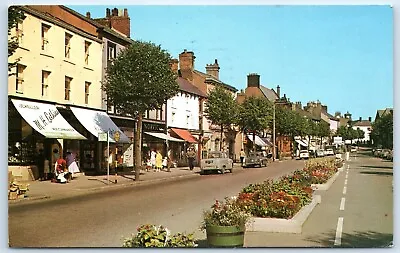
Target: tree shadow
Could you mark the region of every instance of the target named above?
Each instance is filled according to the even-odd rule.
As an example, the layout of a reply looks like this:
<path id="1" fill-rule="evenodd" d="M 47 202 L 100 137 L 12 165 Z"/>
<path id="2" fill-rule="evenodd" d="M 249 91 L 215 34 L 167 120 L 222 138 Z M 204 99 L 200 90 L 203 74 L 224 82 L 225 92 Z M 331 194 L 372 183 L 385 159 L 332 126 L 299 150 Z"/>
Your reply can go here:
<path id="1" fill-rule="evenodd" d="M 364 166 L 359 166 L 363 168 L 367 168 L 382 169 L 393 169 L 393 166 L 377 166 L 363 165 Z"/>
<path id="2" fill-rule="evenodd" d="M 359 173 L 362 174 L 375 175 L 388 176 L 393 176 L 393 172 L 387 172 L 371 171 L 363 171 Z"/>
<path id="3" fill-rule="evenodd" d="M 357 231 L 353 233 L 343 233 L 341 239 L 341 246 L 335 246 L 334 244 L 336 231 L 332 230 L 331 231 L 323 234 L 318 237 L 313 236 L 312 238 L 306 238 L 307 241 L 323 244 L 323 247 L 353 248 L 387 248 L 393 246 L 393 234 L 384 233 L 380 233 L 372 231 L 363 232 Z"/>

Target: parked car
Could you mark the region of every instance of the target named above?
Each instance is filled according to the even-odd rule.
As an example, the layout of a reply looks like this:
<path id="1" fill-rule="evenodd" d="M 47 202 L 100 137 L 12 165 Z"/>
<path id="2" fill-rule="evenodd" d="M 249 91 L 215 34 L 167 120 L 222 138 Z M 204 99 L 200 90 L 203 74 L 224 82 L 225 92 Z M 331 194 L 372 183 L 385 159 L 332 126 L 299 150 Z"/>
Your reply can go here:
<path id="1" fill-rule="evenodd" d="M 309 159 L 310 155 L 308 150 L 301 150 L 299 156 L 300 159 Z"/>
<path id="2" fill-rule="evenodd" d="M 325 155 L 325 154 L 324 150 L 320 149 L 316 151 L 316 157 L 324 157 Z"/>
<path id="3" fill-rule="evenodd" d="M 233 160 L 227 157 L 226 153 L 218 151 L 213 151 L 208 154 L 207 159 L 203 159 L 201 160 L 200 169 L 201 169 L 200 174 L 204 174 L 206 172 L 212 171 L 212 170 L 221 172 L 221 174 L 224 174 L 228 169 L 232 174 L 233 168 Z"/>
<path id="4" fill-rule="evenodd" d="M 325 153 L 327 156 L 334 155 L 336 154 L 334 153 L 333 149 L 329 148 L 330 149 L 326 149 Z"/>
<path id="5" fill-rule="evenodd" d="M 248 157 L 245 157 L 243 165 L 243 167 L 253 167 L 257 166 L 262 167 L 267 166 L 268 160 L 267 156 L 264 156 L 262 152 L 253 152 L 249 153 Z"/>
<path id="6" fill-rule="evenodd" d="M 352 146 L 350 151 L 353 152 L 357 152 L 357 147 L 356 146 Z"/>

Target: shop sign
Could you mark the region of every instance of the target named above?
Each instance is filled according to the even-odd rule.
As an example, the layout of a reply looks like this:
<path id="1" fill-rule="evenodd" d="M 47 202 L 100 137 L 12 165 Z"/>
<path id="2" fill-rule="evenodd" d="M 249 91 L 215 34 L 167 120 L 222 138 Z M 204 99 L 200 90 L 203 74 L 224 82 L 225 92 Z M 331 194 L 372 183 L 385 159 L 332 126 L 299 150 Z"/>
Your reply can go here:
<path id="1" fill-rule="evenodd" d="M 123 154 L 123 160 L 126 165 L 126 166 L 131 167 L 135 166 L 134 165 L 133 153 L 134 147 L 132 143 L 125 151 Z"/>

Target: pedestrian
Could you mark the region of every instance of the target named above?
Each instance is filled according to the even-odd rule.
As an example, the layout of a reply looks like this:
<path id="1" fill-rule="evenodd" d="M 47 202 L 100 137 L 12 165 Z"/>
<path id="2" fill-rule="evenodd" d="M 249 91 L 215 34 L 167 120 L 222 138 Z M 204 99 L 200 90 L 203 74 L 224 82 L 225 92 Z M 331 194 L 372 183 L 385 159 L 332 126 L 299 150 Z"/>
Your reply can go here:
<path id="1" fill-rule="evenodd" d="M 76 162 L 76 156 L 75 154 L 70 152 L 71 151 L 67 151 L 66 162 L 68 170 L 71 174 L 71 179 L 73 179 L 74 175 L 74 173 L 79 173 L 80 171 L 78 166 Z"/>
<path id="2" fill-rule="evenodd" d="M 240 158 L 241 166 L 243 166 L 244 160 L 244 159 L 246 155 L 243 149 L 241 149 L 240 154 Z"/>
<path id="3" fill-rule="evenodd" d="M 39 149 L 39 152 L 37 156 L 37 160 L 36 162 L 39 174 L 39 179 L 40 181 L 44 180 L 44 165 L 45 157 L 43 151 L 43 149 Z"/>
<path id="4" fill-rule="evenodd" d="M 152 151 L 151 149 L 150 157 L 150 161 L 152 165 L 153 170 L 155 171 L 156 169 L 156 154 L 157 154 L 154 149 Z"/>
<path id="5" fill-rule="evenodd" d="M 167 153 L 167 172 L 171 172 L 171 167 L 173 162 L 172 161 L 172 152 L 170 148 Z"/>
<path id="6" fill-rule="evenodd" d="M 50 172 L 50 161 L 46 158 L 45 157 L 44 164 L 44 180 L 48 180 Z"/>
<path id="7" fill-rule="evenodd" d="M 190 170 L 193 170 L 194 168 L 194 162 L 196 155 L 196 153 L 195 153 L 193 148 L 190 148 L 186 155 L 187 155 L 189 167 Z"/>
<path id="8" fill-rule="evenodd" d="M 55 170 L 56 178 L 60 183 L 65 183 L 70 181 L 70 175 L 67 168 L 66 163 L 66 161 L 61 157 L 59 157 L 56 162 L 55 166 Z"/>
<path id="9" fill-rule="evenodd" d="M 156 171 L 160 171 L 162 168 L 163 158 L 159 150 L 157 150 L 155 162 Z"/>

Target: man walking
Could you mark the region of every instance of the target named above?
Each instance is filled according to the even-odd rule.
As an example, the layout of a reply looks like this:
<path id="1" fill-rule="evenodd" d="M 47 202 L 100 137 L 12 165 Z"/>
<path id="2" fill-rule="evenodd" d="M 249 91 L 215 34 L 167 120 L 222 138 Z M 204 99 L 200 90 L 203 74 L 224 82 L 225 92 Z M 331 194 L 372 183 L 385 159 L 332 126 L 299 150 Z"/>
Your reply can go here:
<path id="1" fill-rule="evenodd" d="M 243 166 L 244 159 L 246 154 L 245 153 L 243 149 L 241 149 L 240 154 L 240 158 L 241 166 Z"/>
<path id="2" fill-rule="evenodd" d="M 193 148 L 190 148 L 188 152 L 187 151 L 187 156 L 189 165 L 189 169 L 192 170 L 194 169 L 194 162 L 196 155 L 196 153 L 195 153 Z"/>

